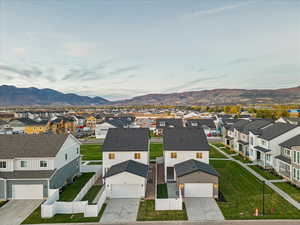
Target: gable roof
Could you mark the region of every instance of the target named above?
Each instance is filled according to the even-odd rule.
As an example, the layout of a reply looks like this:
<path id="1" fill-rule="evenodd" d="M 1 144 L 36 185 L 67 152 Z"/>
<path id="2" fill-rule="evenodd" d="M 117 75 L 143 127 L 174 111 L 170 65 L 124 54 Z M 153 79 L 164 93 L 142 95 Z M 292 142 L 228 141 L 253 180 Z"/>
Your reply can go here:
<path id="1" fill-rule="evenodd" d="M 39 122 L 36 121 L 28 118 L 20 118 L 16 119 L 13 119 L 9 121 L 10 124 L 15 122 L 19 122 L 21 123 L 25 126 L 36 126 L 47 125 L 48 121 L 46 120 L 42 120 Z"/>
<path id="2" fill-rule="evenodd" d="M 170 150 L 183 151 L 208 151 L 210 150 L 210 146 L 208 144 L 207 138 L 202 128 L 167 128 L 164 132 L 163 143 L 164 141 L 164 150 L 166 151 Z"/>
<path id="3" fill-rule="evenodd" d="M 150 136 L 148 128 L 109 128 L 108 132 L 104 141 L 103 148 L 102 148 L 104 152 L 108 152 L 115 151 L 113 152 L 128 151 L 148 151 L 149 145 L 149 136 Z"/>
<path id="4" fill-rule="evenodd" d="M 245 134 L 249 134 L 250 131 L 254 131 L 252 132 L 255 133 L 259 132 L 260 129 L 266 127 L 271 124 L 272 124 L 272 121 L 268 120 L 260 119 L 256 119 L 254 120 L 249 123 L 245 124 L 243 128 L 242 127 L 241 132 Z"/>
<path id="5" fill-rule="evenodd" d="M 282 147 L 290 149 L 293 147 L 298 146 L 300 146 L 300 134 L 296 136 L 295 136 L 290 139 L 289 139 L 284 142 L 280 144 L 278 144 Z"/>
<path id="6" fill-rule="evenodd" d="M 125 172 L 131 173 L 142 177 L 147 178 L 148 174 L 148 165 L 143 164 L 136 161 L 130 160 L 117 164 L 114 165 L 109 169 L 104 177 L 105 178 Z"/>
<path id="7" fill-rule="evenodd" d="M 263 129 L 261 134 L 259 137 L 265 140 L 271 140 L 293 129 L 297 127 L 296 125 L 292 125 L 287 123 L 275 123 Z"/>
<path id="8" fill-rule="evenodd" d="M 188 120 L 187 121 L 187 127 L 203 127 L 203 128 L 207 127 L 213 129 L 217 128 L 216 127 L 216 126 L 213 119 L 190 119 Z M 198 125 L 194 126 L 193 125 L 195 124 L 194 123 Z"/>
<path id="9" fill-rule="evenodd" d="M 192 159 L 177 164 L 175 165 L 176 175 L 179 177 L 195 172 L 199 171 L 210 174 L 215 176 L 219 176 L 219 173 L 210 165 L 206 163 Z"/>
<path id="10" fill-rule="evenodd" d="M 57 153 L 65 142 L 68 137 L 68 134 L 55 135 L 53 134 L 43 134 L 41 135 L 0 135 L 0 158 L 3 159 L 21 158 L 26 157 L 55 157 Z"/>
<path id="11" fill-rule="evenodd" d="M 174 127 L 179 128 L 183 127 L 183 121 L 182 119 L 168 118 L 161 118 L 156 120 L 156 128 L 160 129 L 161 128 L 165 129 L 166 128 Z M 161 122 L 165 122 L 165 126 L 161 126 L 160 124 Z"/>

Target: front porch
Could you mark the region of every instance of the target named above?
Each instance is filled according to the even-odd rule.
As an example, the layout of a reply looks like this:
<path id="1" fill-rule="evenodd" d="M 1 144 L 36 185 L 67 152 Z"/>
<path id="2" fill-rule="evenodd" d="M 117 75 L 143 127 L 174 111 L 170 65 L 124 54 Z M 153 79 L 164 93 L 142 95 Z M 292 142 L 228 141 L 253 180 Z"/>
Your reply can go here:
<path id="1" fill-rule="evenodd" d="M 291 159 L 282 155 L 281 155 L 274 157 L 277 159 L 278 165 L 278 171 L 277 171 L 279 175 L 283 176 L 285 178 L 290 179 L 291 177 Z"/>
<path id="2" fill-rule="evenodd" d="M 244 156 L 249 157 L 249 151 L 248 149 L 249 143 L 239 140 L 238 143 L 238 152 Z"/>

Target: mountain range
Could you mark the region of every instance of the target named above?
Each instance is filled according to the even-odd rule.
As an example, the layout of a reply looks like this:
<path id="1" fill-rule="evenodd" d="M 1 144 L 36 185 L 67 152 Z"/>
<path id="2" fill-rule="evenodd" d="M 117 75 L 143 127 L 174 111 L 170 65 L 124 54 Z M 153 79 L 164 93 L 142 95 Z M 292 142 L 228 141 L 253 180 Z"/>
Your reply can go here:
<path id="1" fill-rule="evenodd" d="M 0 106 L 21 106 L 44 105 L 84 105 L 88 106 L 95 105 L 164 105 L 216 105 L 239 104 L 282 104 L 291 103 L 300 104 L 300 86 L 296 87 L 281 89 L 253 89 L 249 90 L 245 89 L 217 89 L 186 92 L 163 94 L 149 94 L 135 97 L 131 99 L 116 101 L 109 101 L 101 97 L 93 97 L 81 96 L 74 94 L 66 94 L 50 89 L 24 88 L 19 88 L 12 86 L 2 85 L 0 88 Z"/>

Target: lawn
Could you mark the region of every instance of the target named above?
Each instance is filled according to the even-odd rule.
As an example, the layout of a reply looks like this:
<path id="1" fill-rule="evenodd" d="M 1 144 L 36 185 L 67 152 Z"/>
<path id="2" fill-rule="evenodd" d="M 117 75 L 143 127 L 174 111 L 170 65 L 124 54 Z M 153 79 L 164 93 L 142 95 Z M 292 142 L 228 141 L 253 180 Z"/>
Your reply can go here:
<path id="1" fill-rule="evenodd" d="M 89 162 L 88 165 L 102 165 L 102 162 L 98 162 L 100 161 L 96 162 L 98 161 L 94 162 Z"/>
<path id="2" fill-rule="evenodd" d="M 228 158 L 216 149 L 217 148 L 211 147 L 211 148 L 211 149 L 209 153 L 209 157 L 212 158 Z"/>
<path id="3" fill-rule="evenodd" d="M 187 220 L 187 215 L 186 210 L 184 204 L 183 205 L 183 210 L 171 210 L 155 211 L 155 201 L 153 200 L 144 200 L 146 201 L 141 201 L 140 204 L 138 214 L 137 221 L 162 221 Z"/>
<path id="4" fill-rule="evenodd" d="M 0 201 L 0 208 L 5 205 L 8 201 Z"/>
<path id="5" fill-rule="evenodd" d="M 249 167 L 262 176 L 266 179 L 268 180 L 272 180 L 283 179 L 280 176 L 275 174 L 275 171 L 273 174 L 271 171 L 263 169 L 262 167 L 255 165 L 250 165 Z"/>
<path id="6" fill-rule="evenodd" d="M 83 213 L 79 214 L 58 214 L 51 218 L 41 218 L 41 207 L 39 207 L 26 219 L 21 223 L 23 224 L 40 224 L 59 223 L 63 223 L 61 224 L 68 223 L 93 223 L 91 222 L 97 223 L 99 222 L 103 214 L 106 207 L 106 203 L 105 205 L 104 203 L 97 217 L 84 217 Z"/>
<path id="7" fill-rule="evenodd" d="M 94 174 L 95 173 L 83 173 L 80 177 L 75 180 L 75 182 L 63 188 L 63 190 L 60 194 L 59 199 L 59 201 L 67 201 L 65 202 L 71 201 L 75 198 L 84 186 L 90 179 Z"/>
<path id="8" fill-rule="evenodd" d="M 237 156 L 233 156 L 233 158 L 243 163 L 250 163 L 253 162 L 249 160 L 245 157 L 241 155 L 235 155 Z"/>
<path id="9" fill-rule="evenodd" d="M 222 211 L 226 219 L 231 219 L 235 220 L 240 219 L 300 219 L 300 211 L 291 205 L 274 191 L 267 186 L 265 186 L 265 216 L 255 217 L 254 214 L 256 207 L 261 211 L 262 207 L 262 183 L 254 176 L 245 169 L 235 162 L 231 161 L 216 160 L 211 162 L 214 167 L 220 174 L 220 182 L 219 180 L 220 191 L 226 201 L 219 201 L 218 204 Z"/>
<path id="10" fill-rule="evenodd" d="M 88 201 L 89 206 L 90 205 L 94 203 L 93 202 L 97 195 L 101 189 L 102 186 L 100 185 L 93 185 L 88 192 L 83 198 L 82 201 Z"/>
<path id="11" fill-rule="evenodd" d="M 168 198 L 168 193 L 167 184 L 158 184 L 157 187 L 157 198 Z"/>
<path id="12" fill-rule="evenodd" d="M 222 143 L 214 143 L 214 145 L 220 148 L 220 147 L 224 147 L 226 146 Z"/>
<path id="13" fill-rule="evenodd" d="M 298 188 L 295 186 L 289 183 L 285 182 L 282 182 L 278 183 L 272 183 L 287 193 L 294 199 L 300 203 L 300 188 Z"/>
<path id="14" fill-rule="evenodd" d="M 83 144 L 85 145 L 81 145 L 81 149 L 80 151 L 82 156 L 82 160 L 102 160 L 102 145 L 96 144 Z"/>
<path id="15" fill-rule="evenodd" d="M 163 144 L 161 143 L 151 143 L 150 146 L 150 159 L 156 159 L 158 157 L 162 157 L 163 155 Z"/>

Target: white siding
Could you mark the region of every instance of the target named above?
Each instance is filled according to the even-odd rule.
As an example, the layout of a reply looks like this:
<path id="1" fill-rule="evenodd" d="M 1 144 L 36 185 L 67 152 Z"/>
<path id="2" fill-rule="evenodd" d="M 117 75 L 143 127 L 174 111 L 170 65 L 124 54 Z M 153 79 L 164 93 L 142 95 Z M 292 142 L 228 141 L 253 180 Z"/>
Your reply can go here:
<path id="1" fill-rule="evenodd" d="M 13 160 L 11 159 L 0 159 L 0 161 L 5 161 L 6 163 L 6 168 L 0 168 L 0 171 L 4 171 L 8 172 L 9 171 L 13 171 L 14 167 L 13 166 Z"/>
<path id="2" fill-rule="evenodd" d="M 54 168 L 54 162 L 53 158 L 22 158 L 18 159 L 15 159 L 14 162 L 14 170 L 53 170 Z M 47 167 L 40 167 L 40 161 L 47 161 Z M 21 161 L 26 161 L 27 163 L 27 167 L 21 167 Z"/>
<path id="3" fill-rule="evenodd" d="M 96 124 L 95 133 L 97 139 L 104 139 L 106 136 L 109 128 L 115 128 L 114 126 L 106 122 L 100 124 Z"/>

